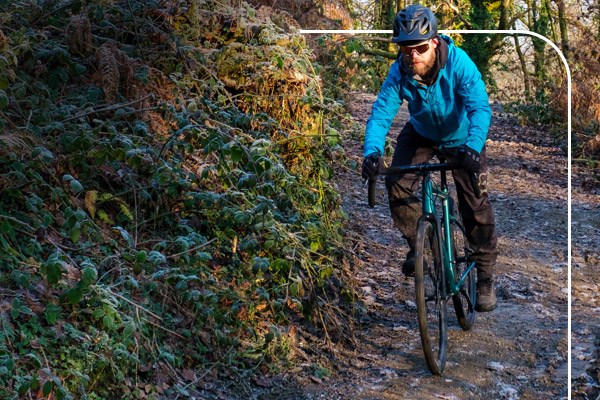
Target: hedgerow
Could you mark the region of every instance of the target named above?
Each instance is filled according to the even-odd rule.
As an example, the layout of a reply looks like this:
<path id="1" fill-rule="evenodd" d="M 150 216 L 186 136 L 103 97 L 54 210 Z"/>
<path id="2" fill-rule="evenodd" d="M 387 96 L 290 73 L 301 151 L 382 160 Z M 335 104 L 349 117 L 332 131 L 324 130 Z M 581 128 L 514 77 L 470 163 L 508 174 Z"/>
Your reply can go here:
<path id="1" fill-rule="evenodd" d="M 299 328 L 329 341 L 348 334 L 341 327 L 351 293 L 344 285 L 341 229 L 344 216 L 331 181 L 331 151 L 339 138 L 329 118 L 337 109 L 336 103 L 322 96 L 321 83 L 312 66 L 312 53 L 286 13 L 253 9 L 244 3 L 239 7 L 212 1 L 54 1 L 28 0 L 0 6 L 0 194 L 0 274 L 2 298 L 0 341 L 0 396 L 5 399 L 39 395 L 61 398 L 146 398 L 188 393 L 209 377 L 223 370 L 243 372 L 279 368 L 293 361 Z"/>

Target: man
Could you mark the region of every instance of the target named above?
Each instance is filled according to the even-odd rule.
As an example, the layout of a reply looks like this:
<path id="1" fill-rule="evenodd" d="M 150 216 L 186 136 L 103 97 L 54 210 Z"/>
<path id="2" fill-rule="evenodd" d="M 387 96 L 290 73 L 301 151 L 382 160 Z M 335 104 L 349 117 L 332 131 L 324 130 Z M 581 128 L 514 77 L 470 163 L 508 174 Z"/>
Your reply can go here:
<path id="1" fill-rule="evenodd" d="M 495 310 L 497 303 L 493 281 L 497 252 L 497 240 L 494 215 L 486 191 L 486 166 L 485 143 L 491 118 L 491 111 L 485 85 L 473 61 L 446 36 L 437 34 L 437 20 L 430 9 L 420 5 L 410 5 L 398 13 L 394 21 L 392 42 L 399 46 L 398 59 L 392 64 L 366 125 L 362 171 L 363 178 L 375 177 L 379 158 L 383 153 L 385 138 L 403 101 L 407 102 L 410 118 L 399 135 L 392 160 L 392 166 L 416 164 L 429 161 L 437 150 L 461 164 L 461 169 L 453 171 L 460 211 L 477 267 L 477 292 L 476 311 L 483 312 Z M 391 213 L 396 226 L 400 229 L 410 248 L 402 269 L 405 275 L 414 275 L 416 227 L 420 212 L 420 205 L 414 194 L 420 181 L 416 174 L 405 174 L 400 177 L 386 177 L 386 183 Z M 481 196 L 477 198 L 471 179 L 472 174 L 478 175 Z"/>

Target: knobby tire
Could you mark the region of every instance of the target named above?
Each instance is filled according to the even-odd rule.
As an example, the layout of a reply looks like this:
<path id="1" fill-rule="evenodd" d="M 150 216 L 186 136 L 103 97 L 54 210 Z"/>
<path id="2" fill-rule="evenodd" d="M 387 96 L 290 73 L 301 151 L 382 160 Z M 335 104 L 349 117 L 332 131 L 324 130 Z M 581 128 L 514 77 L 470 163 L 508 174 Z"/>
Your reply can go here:
<path id="1" fill-rule="evenodd" d="M 415 284 L 418 321 L 422 345 L 427 364 L 432 373 L 436 375 L 441 375 L 444 369 L 446 360 L 448 339 L 447 332 L 447 304 L 445 284 L 445 277 L 442 267 L 440 245 L 438 231 L 430 220 L 423 218 L 419 221 L 417 232 L 417 239 L 415 251 L 416 255 L 415 264 Z"/>

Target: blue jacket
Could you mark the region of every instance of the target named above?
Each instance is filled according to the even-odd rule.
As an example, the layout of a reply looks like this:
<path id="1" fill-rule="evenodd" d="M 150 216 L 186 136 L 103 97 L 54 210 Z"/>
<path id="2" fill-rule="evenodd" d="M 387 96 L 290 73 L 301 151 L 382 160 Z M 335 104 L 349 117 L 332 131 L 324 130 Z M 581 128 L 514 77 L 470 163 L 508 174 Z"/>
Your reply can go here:
<path id="1" fill-rule="evenodd" d="M 491 111 L 485 85 L 474 63 L 463 50 L 455 46 L 451 38 L 440 34 L 440 38 L 448 43 L 448 59 L 441 69 L 434 83 L 429 86 L 421 85 L 411 76 L 401 69 L 399 58 L 392 65 L 377 98 L 372 107 L 371 115 L 367 121 L 363 152 L 364 156 L 376 153 L 383 156 L 384 150 L 385 138 L 392 124 L 394 118 L 403 101 L 407 101 L 411 124 L 419 134 L 434 141 L 441 147 L 454 147 L 465 144 L 480 153 L 484 146 L 491 120 Z"/>

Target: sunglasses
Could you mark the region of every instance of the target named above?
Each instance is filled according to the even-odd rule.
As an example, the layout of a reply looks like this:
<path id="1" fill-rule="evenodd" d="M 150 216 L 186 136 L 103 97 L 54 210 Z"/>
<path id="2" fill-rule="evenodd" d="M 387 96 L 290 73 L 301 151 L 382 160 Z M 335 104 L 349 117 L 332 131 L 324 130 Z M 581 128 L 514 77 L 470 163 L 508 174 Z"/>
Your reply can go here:
<path id="1" fill-rule="evenodd" d="M 412 52 L 416 50 L 417 54 L 422 54 L 428 51 L 430 46 L 428 41 L 427 43 L 422 44 L 417 46 L 399 46 L 401 51 L 403 54 L 408 56 L 412 55 Z"/>

